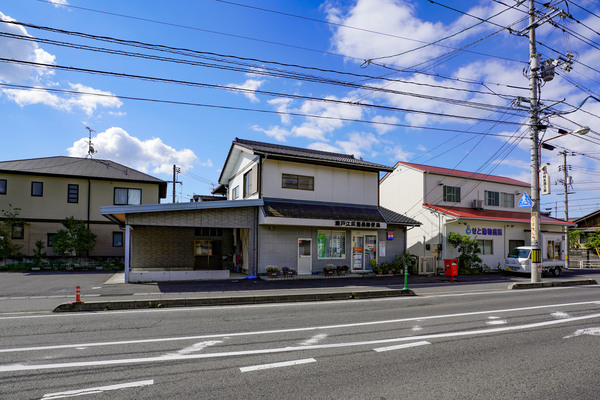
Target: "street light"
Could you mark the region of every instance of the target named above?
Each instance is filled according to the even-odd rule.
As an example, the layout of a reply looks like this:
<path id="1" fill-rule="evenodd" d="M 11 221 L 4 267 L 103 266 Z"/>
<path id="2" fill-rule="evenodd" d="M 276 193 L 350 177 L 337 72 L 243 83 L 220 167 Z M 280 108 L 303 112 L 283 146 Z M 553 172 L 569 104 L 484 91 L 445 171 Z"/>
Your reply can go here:
<path id="1" fill-rule="evenodd" d="M 543 140 L 536 146 L 532 146 L 532 161 L 535 162 L 532 169 L 532 173 L 535 172 L 532 177 L 532 195 L 533 205 L 531 215 L 531 243 L 532 247 L 531 266 L 531 282 L 541 282 L 541 247 L 539 242 L 540 226 L 540 212 L 539 205 L 540 193 L 539 176 L 541 160 L 541 150 L 543 147 L 551 150 L 555 147 L 545 144 L 550 140 L 571 134 L 584 135 L 590 131 L 590 127 L 581 127 L 572 131 L 567 131 L 563 129 L 558 130 L 559 135 Z M 568 258 L 568 242 L 567 244 L 567 260 Z M 537 133 L 533 138 L 537 140 Z M 533 153 L 536 149 L 537 154 Z M 567 195 L 565 189 L 565 197 Z"/>

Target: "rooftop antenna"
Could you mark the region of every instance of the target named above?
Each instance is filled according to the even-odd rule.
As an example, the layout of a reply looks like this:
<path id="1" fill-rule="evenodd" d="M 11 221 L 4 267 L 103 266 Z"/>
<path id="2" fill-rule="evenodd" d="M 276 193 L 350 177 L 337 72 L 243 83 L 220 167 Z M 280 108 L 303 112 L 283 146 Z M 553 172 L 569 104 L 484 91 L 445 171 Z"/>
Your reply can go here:
<path id="1" fill-rule="evenodd" d="M 93 154 L 97 152 L 94 149 L 93 144 L 91 140 L 92 132 L 96 132 L 94 130 L 89 127 L 86 126 L 86 128 L 89 132 L 88 148 L 88 152 L 85 158 L 89 158 L 88 157 L 91 159 L 93 158 Z"/>

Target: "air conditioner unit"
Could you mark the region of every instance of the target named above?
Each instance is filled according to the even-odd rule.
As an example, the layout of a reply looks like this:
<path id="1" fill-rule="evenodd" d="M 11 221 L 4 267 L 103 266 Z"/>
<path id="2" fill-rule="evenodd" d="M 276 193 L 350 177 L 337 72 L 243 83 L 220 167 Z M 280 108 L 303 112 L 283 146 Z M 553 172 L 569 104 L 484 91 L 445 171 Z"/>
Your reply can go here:
<path id="1" fill-rule="evenodd" d="M 483 200 L 473 200 L 472 207 L 472 208 L 477 209 L 483 209 Z"/>

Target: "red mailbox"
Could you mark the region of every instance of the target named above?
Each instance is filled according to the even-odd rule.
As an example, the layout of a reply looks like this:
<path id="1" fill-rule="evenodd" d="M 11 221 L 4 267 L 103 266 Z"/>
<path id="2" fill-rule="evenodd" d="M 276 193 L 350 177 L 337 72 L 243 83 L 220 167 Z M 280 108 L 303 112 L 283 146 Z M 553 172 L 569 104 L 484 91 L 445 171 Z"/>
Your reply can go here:
<path id="1" fill-rule="evenodd" d="M 445 274 L 446 276 L 450 276 L 450 281 L 453 282 L 453 278 L 458 275 L 458 260 L 456 259 L 444 259 L 444 268 Z"/>

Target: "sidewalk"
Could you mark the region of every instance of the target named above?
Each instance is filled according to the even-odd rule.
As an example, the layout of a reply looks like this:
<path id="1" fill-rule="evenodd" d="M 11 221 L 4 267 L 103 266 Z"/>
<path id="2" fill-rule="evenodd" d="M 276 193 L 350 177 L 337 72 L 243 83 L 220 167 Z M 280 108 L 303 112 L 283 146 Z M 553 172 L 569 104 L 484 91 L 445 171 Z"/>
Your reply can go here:
<path id="1" fill-rule="evenodd" d="M 408 289 L 404 290 L 404 276 L 355 276 L 327 277 L 307 279 L 282 278 L 256 279 L 234 279 L 219 281 L 194 281 L 164 282 L 145 284 L 124 284 L 124 273 L 116 273 L 103 283 L 111 288 L 114 296 L 132 296 L 136 298 L 101 301 L 88 301 L 82 296 L 83 303 L 64 303 L 55 308 L 54 312 L 77 311 L 96 311 L 146 308 L 252 304 L 360 299 L 382 297 L 415 296 L 424 290 L 457 291 L 485 290 L 484 287 L 496 290 L 597 284 L 594 272 L 575 270 L 568 270 L 560 278 L 544 277 L 542 282 L 532 284 L 529 277 L 522 275 L 508 275 L 501 273 L 493 273 L 458 276 L 451 283 L 445 275 L 429 276 L 418 276 L 412 275 L 408 277 Z"/>

